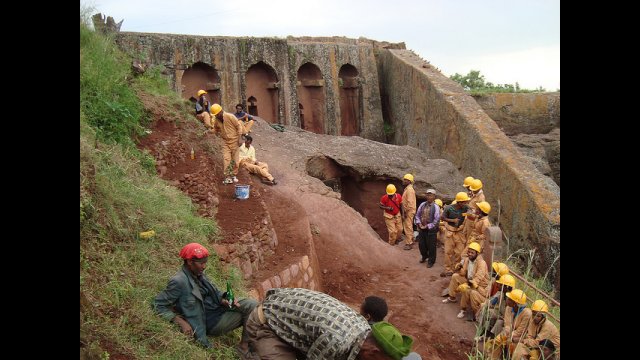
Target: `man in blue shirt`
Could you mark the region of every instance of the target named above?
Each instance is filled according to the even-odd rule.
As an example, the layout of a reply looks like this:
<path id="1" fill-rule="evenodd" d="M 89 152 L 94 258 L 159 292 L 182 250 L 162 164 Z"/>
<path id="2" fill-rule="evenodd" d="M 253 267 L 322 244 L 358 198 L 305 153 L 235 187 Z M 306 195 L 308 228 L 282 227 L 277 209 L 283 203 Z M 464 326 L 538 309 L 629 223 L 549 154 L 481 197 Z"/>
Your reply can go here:
<path id="1" fill-rule="evenodd" d="M 236 111 L 234 114 L 236 118 L 241 121 L 242 126 L 243 125 L 244 129 L 244 133 L 243 133 L 245 136 L 251 132 L 251 128 L 255 122 L 252 116 L 243 111 L 243 105 L 241 104 L 237 104 L 236 107 Z"/>

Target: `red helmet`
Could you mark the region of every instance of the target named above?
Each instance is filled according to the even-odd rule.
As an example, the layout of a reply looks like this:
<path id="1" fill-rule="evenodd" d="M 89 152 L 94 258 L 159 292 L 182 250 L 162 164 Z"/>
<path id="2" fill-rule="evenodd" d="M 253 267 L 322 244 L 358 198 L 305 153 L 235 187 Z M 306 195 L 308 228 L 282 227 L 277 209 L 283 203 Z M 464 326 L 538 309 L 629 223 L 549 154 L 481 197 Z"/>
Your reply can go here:
<path id="1" fill-rule="evenodd" d="M 189 243 L 182 248 L 179 254 L 180 257 L 184 259 L 191 259 L 195 258 L 199 259 L 210 256 L 208 250 L 203 246 L 198 243 Z"/>

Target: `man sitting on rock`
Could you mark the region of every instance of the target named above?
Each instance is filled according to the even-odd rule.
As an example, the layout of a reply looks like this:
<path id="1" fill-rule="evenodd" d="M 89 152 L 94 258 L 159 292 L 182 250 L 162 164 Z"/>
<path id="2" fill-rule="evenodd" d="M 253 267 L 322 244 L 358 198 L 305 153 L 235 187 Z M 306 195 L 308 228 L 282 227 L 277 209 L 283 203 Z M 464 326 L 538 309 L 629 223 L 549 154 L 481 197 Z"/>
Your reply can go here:
<path id="1" fill-rule="evenodd" d="M 256 174 L 262 177 L 262 182 L 269 185 L 275 185 L 278 183 L 274 178 L 269 172 L 268 165 L 263 162 L 259 162 L 256 160 L 255 149 L 252 145 L 252 138 L 249 134 L 245 136 L 245 142 L 239 147 L 239 151 L 240 167 L 247 169 L 251 173 Z"/>

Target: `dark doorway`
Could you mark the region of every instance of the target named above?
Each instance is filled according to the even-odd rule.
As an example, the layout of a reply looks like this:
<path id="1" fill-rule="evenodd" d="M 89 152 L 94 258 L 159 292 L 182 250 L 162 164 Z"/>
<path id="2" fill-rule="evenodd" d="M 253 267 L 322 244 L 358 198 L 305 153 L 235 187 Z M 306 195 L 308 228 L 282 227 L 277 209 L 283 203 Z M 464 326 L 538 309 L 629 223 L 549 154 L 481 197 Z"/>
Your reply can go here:
<path id="1" fill-rule="evenodd" d="M 360 121 L 360 92 L 358 80 L 358 72 L 356 68 L 349 64 L 344 64 L 339 71 L 340 87 L 340 103 L 341 125 L 341 135 L 358 135 L 360 131 L 359 125 Z"/>
<path id="2" fill-rule="evenodd" d="M 319 134 L 325 134 L 325 106 L 324 83 L 320 69 L 315 65 L 311 63 L 305 63 L 299 69 L 297 75 L 297 90 L 298 98 L 302 108 L 306 110 L 304 122 L 300 118 L 301 124 L 301 128 Z"/>
<path id="3" fill-rule="evenodd" d="M 210 103 L 216 103 L 221 104 L 220 79 L 217 71 L 210 65 L 201 62 L 197 62 L 185 70 L 181 80 L 182 94 L 181 94 L 183 98 L 188 99 L 192 98 L 197 99 L 197 94 L 198 90 L 206 90 Z"/>
<path id="4" fill-rule="evenodd" d="M 250 114 L 258 116 L 271 123 L 278 123 L 278 81 L 277 76 L 273 68 L 261 61 L 249 67 L 246 73 L 246 87 L 247 85 L 246 95 L 249 103 L 250 99 L 254 99 L 253 104 L 247 106 Z M 255 114 L 250 111 L 253 105 Z M 258 101 L 260 109 L 258 109 Z"/>

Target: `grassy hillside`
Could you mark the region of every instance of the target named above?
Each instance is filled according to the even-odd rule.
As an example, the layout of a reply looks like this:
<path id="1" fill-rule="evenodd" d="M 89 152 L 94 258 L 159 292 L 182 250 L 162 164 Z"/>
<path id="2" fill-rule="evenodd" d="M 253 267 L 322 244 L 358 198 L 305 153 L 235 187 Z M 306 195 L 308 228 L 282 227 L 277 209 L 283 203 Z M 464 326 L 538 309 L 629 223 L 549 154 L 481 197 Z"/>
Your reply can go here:
<path id="1" fill-rule="evenodd" d="M 129 70 L 130 59 L 118 51 L 112 40 L 94 32 L 81 22 L 80 32 L 80 302 L 81 358 L 156 359 L 236 359 L 232 346 L 239 342 L 240 329 L 227 336 L 212 339 L 216 350 L 206 351 L 178 331 L 177 326 L 160 319 L 151 309 L 152 298 L 166 286 L 168 280 L 182 266 L 177 252 L 188 242 L 212 243 L 217 239 L 218 228 L 214 220 L 199 217 L 191 200 L 178 190 L 157 177 L 153 158 L 135 148 L 133 137 L 144 133 L 147 122 L 143 108 L 134 91 L 138 85 L 153 94 L 163 94 L 170 101 L 181 101 L 170 90 L 165 79 L 152 69 L 146 76 L 134 77 Z M 224 284 L 218 258 L 212 255 L 206 275 L 218 284 Z M 157 233 L 150 239 L 139 238 L 138 233 L 152 229 Z M 235 284 L 241 283 L 236 275 Z"/>

